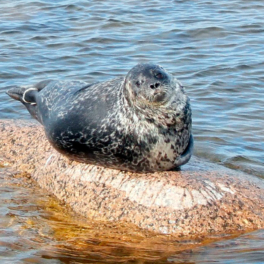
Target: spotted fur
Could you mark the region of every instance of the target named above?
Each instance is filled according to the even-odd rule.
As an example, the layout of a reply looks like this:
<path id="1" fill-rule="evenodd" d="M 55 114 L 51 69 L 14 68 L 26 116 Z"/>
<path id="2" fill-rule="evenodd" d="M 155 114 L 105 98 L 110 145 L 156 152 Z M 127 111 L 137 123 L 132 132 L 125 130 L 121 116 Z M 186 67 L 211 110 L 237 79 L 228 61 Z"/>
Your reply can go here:
<path id="1" fill-rule="evenodd" d="M 27 96 L 26 108 L 31 109 L 31 114 L 43 124 L 48 140 L 58 151 L 77 161 L 123 170 L 142 172 L 148 172 L 170 170 L 184 164 L 190 159 L 192 152 L 192 141 L 191 128 L 192 124 L 190 102 L 180 82 L 160 66 L 152 64 L 139 64 L 130 70 L 126 76 L 99 83 L 91 84 L 81 81 L 50 81 L 40 89 L 31 90 Z M 14 98 L 10 89 L 9 94 Z M 31 104 L 27 101 L 31 99 Z"/>

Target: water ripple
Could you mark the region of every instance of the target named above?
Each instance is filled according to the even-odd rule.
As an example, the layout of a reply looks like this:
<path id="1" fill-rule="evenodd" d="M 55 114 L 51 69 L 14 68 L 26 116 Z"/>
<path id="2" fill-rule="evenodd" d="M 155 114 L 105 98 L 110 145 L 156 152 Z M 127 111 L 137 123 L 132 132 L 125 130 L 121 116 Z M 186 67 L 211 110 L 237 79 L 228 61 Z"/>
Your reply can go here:
<path id="1" fill-rule="evenodd" d="M 264 38 L 264 2 L 260 0 L 247 1 L 243 0 L 199 1 L 181 0 L 122 1 L 102 0 L 98 1 L 46 0 L 0 1 L 0 92 L 0 118 L 18 118 L 29 119 L 29 115 L 22 105 L 12 100 L 4 93 L 7 86 L 32 83 L 45 79 L 81 79 L 90 82 L 107 79 L 126 74 L 129 69 L 137 63 L 151 61 L 161 64 L 181 80 L 185 85 L 192 102 L 193 114 L 193 128 L 195 139 L 195 153 L 212 161 L 240 170 L 264 177 L 264 113 L 264 96 L 263 92 L 264 74 L 264 52 L 263 48 Z M 19 243 L 13 229 L 21 225 L 20 218 L 33 218 L 40 212 L 32 205 L 19 207 L 7 197 L 14 192 L 2 187 L 1 192 L 6 205 L 1 207 L 1 226 L 4 230 L 2 234 L 0 249 L 2 256 L 7 259 L 14 255 L 13 264 L 17 260 L 39 261 L 40 257 L 35 258 L 37 245 L 50 244 L 52 235 L 48 228 L 38 223 L 43 234 L 40 241 L 32 241 L 40 239 L 34 235 L 31 242 L 21 239 Z M 258 238 L 249 236 L 239 242 L 242 247 L 228 247 L 230 254 L 226 254 L 226 248 L 217 246 L 217 253 L 210 249 L 206 256 L 207 262 L 230 263 L 252 263 L 262 258 L 264 250 L 262 245 L 253 246 Z M 62 254 L 58 247 L 58 252 L 46 252 L 40 260 L 50 264 L 49 259 L 57 259 Z M 186 263 L 183 255 L 156 263 Z M 188 257 L 186 261 L 202 263 L 203 252 Z M 78 260 L 75 249 L 63 247 L 68 258 Z M 19 213 L 20 217 L 8 215 L 8 212 Z M 97 260 L 97 256 L 91 254 L 91 261 Z M 10 219 L 18 221 L 10 225 Z M 153 252 L 148 253 L 149 260 Z M 78 255 L 84 251 L 77 250 Z"/>
<path id="2" fill-rule="evenodd" d="M 22 106 L 11 100 L 3 93 L 6 86 L 34 82 L 47 78 L 62 79 L 83 79 L 91 82 L 104 80 L 124 74 L 134 65 L 139 62 L 153 61 L 161 64 L 182 80 L 192 101 L 194 123 L 193 128 L 196 141 L 196 154 L 229 166 L 252 172 L 263 177 L 264 143 L 263 122 L 264 98 L 263 94 L 264 68 L 263 56 L 264 30 L 263 14 L 264 10 L 264 1 L 258 0 L 249 2 L 244 0 L 230 1 L 225 0 L 219 1 L 141 1 L 77 1 L 63 0 L 55 2 L 44 0 L 16 0 L 11 2 L 1 2 L 0 27 L 1 62 L 0 67 L 0 112 L 0 118 L 30 118 Z M 244 157 L 242 161 L 236 157 Z"/>

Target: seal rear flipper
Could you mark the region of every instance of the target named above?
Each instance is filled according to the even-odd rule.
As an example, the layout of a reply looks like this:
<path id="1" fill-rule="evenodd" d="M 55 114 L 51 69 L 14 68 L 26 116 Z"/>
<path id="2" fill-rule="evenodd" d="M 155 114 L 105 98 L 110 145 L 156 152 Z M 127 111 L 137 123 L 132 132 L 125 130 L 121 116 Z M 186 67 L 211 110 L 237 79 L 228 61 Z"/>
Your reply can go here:
<path id="1" fill-rule="evenodd" d="M 33 87 L 13 87 L 7 91 L 7 93 L 10 97 L 23 103 L 24 104 L 36 104 L 36 94 L 38 91 L 38 89 Z"/>
<path id="2" fill-rule="evenodd" d="M 23 103 L 24 104 L 28 103 L 31 104 L 36 104 L 36 99 L 37 93 L 46 87 L 52 80 L 45 80 L 31 86 L 20 86 L 22 87 L 15 86 L 10 88 L 7 92 L 7 93 L 10 97 Z"/>
<path id="3" fill-rule="evenodd" d="M 32 117 L 36 119 L 40 122 L 38 115 L 37 101 L 38 93 L 48 85 L 52 80 L 45 80 L 31 86 L 20 86 L 22 87 L 15 86 L 10 88 L 7 92 L 8 95 L 12 98 L 19 101 L 26 106 L 27 109 L 32 116 Z"/>
<path id="4" fill-rule="evenodd" d="M 26 87 L 11 87 L 7 92 L 8 95 L 12 98 L 21 102 L 27 109 L 33 118 L 37 119 L 40 122 L 38 115 L 37 109 L 36 98 L 38 91 L 36 88 L 30 87 L 24 88 Z"/>
<path id="5" fill-rule="evenodd" d="M 22 91 L 20 87 L 13 87 L 6 92 L 11 98 L 12 98 L 16 100 L 22 101 L 21 100 L 21 99 L 23 95 Z"/>
<path id="6" fill-rule="evenodd" d="M 40 91 L 46 87 L 49 83 L 53 81 L 54 80 L 43 80 L 45 81 L 41 81 L 34 85 L 33 87 L 37 89 L 39 91 Z"/>

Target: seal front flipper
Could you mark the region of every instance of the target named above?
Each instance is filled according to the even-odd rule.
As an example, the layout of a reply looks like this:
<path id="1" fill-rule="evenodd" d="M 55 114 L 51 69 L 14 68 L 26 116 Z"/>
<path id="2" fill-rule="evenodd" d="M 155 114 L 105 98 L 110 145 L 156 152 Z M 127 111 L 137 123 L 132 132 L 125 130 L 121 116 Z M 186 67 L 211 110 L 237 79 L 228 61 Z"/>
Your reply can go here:
<path id="1" fill-rule="evenodd" d="M 194 136 L 190 135 L 189 142 L 186 149 L 185 150 L 179 157 L 178 156 L 174 162 L 175 168 L 179 168 L 182 165 L 186 164 L 190 159 L 192 155 L 193 151 L 194 142 L 193 137 Z"/>
<path id="2" fill-rule="evenodd" d="M 37 104 L 37 98 L 39 91 L 40 91 L 46 87 L 52 80 L 46 80 L 38 83 L 34 85 L 28 86 L 20 86 L 22 87 L 15 86 L 11 88 L 7 91 L 7 94 L 12 98 L 19 101 L 25 105 L 32 117 L 38 120 L 39 121 L 36 104 Z"/>

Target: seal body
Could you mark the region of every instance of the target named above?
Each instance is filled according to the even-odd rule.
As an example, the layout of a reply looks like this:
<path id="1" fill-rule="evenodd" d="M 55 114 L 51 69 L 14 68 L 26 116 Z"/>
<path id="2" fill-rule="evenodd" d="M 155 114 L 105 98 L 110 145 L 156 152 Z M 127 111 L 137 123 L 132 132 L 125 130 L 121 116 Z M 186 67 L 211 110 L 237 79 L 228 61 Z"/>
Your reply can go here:
<path id="1" fill-rule="evenodd" d="M 30 87 L 13 88 L 7 93 L 12 97 L 19 100 L 26 106 L 33 117 L 43 124 L 47 138 L 58 151 L 74 160 L 116 169 L 141 172 L 148 172 L 168 170 L 174 169 L 187 162 L 191 158 L 193 143 L 191 131 L 191 111 L 189 99 L 179 81 L 161 67 L 154 64 L 140 64 L 132 68 L 125 77 L 116 78 L 108 81 L 91 84 L 81 81 L 46 81 Z"/>

